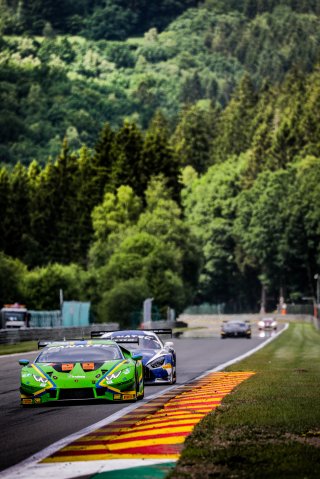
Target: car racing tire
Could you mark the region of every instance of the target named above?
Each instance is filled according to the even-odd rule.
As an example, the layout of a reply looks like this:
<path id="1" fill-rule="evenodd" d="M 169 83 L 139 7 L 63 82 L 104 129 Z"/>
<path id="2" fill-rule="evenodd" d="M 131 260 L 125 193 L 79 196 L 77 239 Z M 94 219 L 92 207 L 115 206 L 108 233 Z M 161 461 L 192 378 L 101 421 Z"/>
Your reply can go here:
<path id="1" fill-rule="evenodd" d="M 175 361 L 174 367 L 175 367 L 173 379 L 173 384 L 175 384 L 177 379 L 177 368 L 176 370 L 177 365 L 176 358 Z"/>
<path id="2" fill-rule="evenodd" d="M 144 386 L 143 389 L 143 393 L 142 395 L 138 395 L 139 391 L 139 384 L 137 372 L 136 370 L 136 400 L 139 401 L 137 400 L 142 400 L 144 397 Z M 144 380 L 142 377 L 143 387 L 144 385 Z"/>

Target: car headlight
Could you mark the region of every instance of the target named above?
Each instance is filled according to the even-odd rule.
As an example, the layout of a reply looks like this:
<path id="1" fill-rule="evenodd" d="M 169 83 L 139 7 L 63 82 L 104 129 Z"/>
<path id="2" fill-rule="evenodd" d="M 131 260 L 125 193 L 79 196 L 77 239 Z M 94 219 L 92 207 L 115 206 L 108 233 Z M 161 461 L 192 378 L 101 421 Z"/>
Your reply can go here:
<path id="1" fill-rule="evenodd" d="M 165 357 L 164 356 L 160 357 L 156 359 L 147 365 L 153 368 L 157 368 L 162 366 L 163 365 L 165 361 Z"/>
<path id="2" fill-rule="evenodd" d="M 275 321 L 272 322 L 272 327 L 273 327 L 277 326 L 277 322 Z"/>
<path id="3" fill-rule="evenodd" d="M 130 373 L 130 369 L 126 368 L 127 369 L 122 369 L 113 373 L 110 374 L 105 377 L 106 381 L 112 381 L 118 378 L 122 373 L 124 374 L 128 374 Z"/>
<path id="4" fill-rule="evenodd" d="M 120 376 L 123 371 L 121 369 L 120 371 L 113 373 L 107 376 L 106 375 L 106 380 L 109 381 L 115 380 L 116 379 Z"/>
<path id="5" fill-rule="evenodd" d="M 263 321 L 259 321 L 258 324 L 259 326 L 263 327 L 264 326 L 264 322 Z"/>
<path id="6" fill-rule="evenodd" d="M 48 381 L 47 380 L 47 379 L 40 376 L 33 375 L 34 380 L 40 383 L 40 386 L 44 387 L 45 386 L 46 386 Z"/>

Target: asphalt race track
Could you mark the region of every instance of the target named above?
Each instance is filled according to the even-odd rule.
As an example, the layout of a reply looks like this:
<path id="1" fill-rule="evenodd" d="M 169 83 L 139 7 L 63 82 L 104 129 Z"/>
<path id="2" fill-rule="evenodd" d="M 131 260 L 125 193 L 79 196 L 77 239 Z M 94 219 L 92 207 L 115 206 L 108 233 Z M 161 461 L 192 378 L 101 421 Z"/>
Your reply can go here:
<path id="1" fill-rule="evenodd" d="M 31 408 L 24 408 L 20 407 L 19 388 L 19 375 L 20 367 L 17 361 L 22 358 L 33 359 L 37 353 L 22 353 L 17 356 L 0 356 L 0 438 L 1 442 L 0 455 L 0 471 L 16 464 L 57 441 L 105 418 L 119 411 L 129 403 L 116 404 L 78 401 Z M 243 354 L 264 342 L 268 337 L 263 338 L 253 335 L 252 339 L 240 338 L 230 338 L 222 340 L 217 337 L 193 339 L 175 339 L 174 343 L 177 351 L 177 385 L 184 384 L 197 377 L 204 372 Z M 169 386 L 157 386 L 145 387 L 145 399 Z"/>

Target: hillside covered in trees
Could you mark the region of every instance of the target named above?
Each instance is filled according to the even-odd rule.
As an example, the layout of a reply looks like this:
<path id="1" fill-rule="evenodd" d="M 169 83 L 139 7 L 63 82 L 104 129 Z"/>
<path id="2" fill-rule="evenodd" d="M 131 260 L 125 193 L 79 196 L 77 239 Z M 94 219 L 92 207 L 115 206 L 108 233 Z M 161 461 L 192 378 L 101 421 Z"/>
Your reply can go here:
<path id="1" fill-rule="evenodd" d="M 226 106 L 244 73 L 249 73 L 255 89 L 260 90 L 266 84 L 279 85 L 291 68 L 297 68 L 303 73 L 310 73 L 317 62 L 320 33 L 318 1 L 296 2 L 292 0 L 276 1 L 208 1 L 196 8 L 193 2 L 148 0 L 129 2 L 107 0 L 75 2 L 46 2 L 40 0 L 16 1 L 2 0 L 1 7 L 6 13 L 10 5 L 11 13 L 0 17 L 0 161 L 14 165 L 18 160 L 27 165 L 34 159 L 44 164 L 58 155 L 63 139 L 67 137 L 71 148 L 78 149 L 85 143 L 89 148 L 94 146 L 98 133 L 106 121 L 114 128 L 120 127 L 124 118 L 131 120 L 144 130 L 148 127 L 156 109 L 161 109 L 173 129 L 177 125 L 180 113 L 188 106 L 200 101 L 208 102 L 221 109 Z M 127 32 L 123 41 L 103 33 L 94 39 L 80 30 L 75 32 L 67 28 L 67 19 L 81 6 L 82 18 L 87 21 L 104 5 L 108 10 L 112 6 L 122 12 L 124 3 L 142 11 L 148 5 L 157 10 L 157 19 L 165 19 L 165 11 L 177 16 L 189 3 L 193 5 L 162 30 L 151 14 L 149 24 L 139 23 L 145 35 L 126 37 L 140 32 Z M 109 14 L 102 20 L 104 27 L 118 32 L 122 29 L 120 20 L 111 23 Z M 23 20 L 21 28 L 15 16 L 26 17 L 30 14 L 31 21 Z M 16 28 L 9 30 L 9 18 Z M 62 5 L 70 6 L 68 16 Z M 37 30 L 38 22 L 44 28 L 43 32 Z"/>
<path id="2" fill-rule="evenodd" d="M 145 297 L 152 296 L 163 311 L 169 306 L 181 312 L 187 304 L 206 302 L 225 304 L 228 311 L 258 311 L 262 289 L 267 292 L 269 308 L 275 308 L 280 294 L 293 303 L 315 293 L 315 275 L 320 269 L 320 157 L 319 153 L 320 77 L 318 52 L 320 29 L 320 2 L 316 1 L 206 1 L 187 10 L 169 24 L 171 17 L 179 14 L 183 2 L 167 2 L 177 6 L 157 29 L 151 19 L 143 38 L 92 38 L 93 27 L 88 27 L 98 9 L 116 7 L 120 11 L 125 1 L 76 2 L 85 9 L 78 14 L 72 9 L 61 12 L 58 23 L 53 23 L 49 10 L 44 9 L 35 23 L 25 20 L 13 27 L 3 19 L 0 62 L 1 128 L 0 212 L 0 302 L 23 300 L 32 308 L 57 308 L 59 288 L 64 287 L 65 297 L 91 300 L 98 320 L 111 320 L 116 316 L 128 324 L 130 313 L 139 309 Z M 18 6 L 39 6 L 42 2 L 8 2 L 1 2 L 1 8 L 17 12 Z M 81 19 L 76 31 L 71 31 L 71 20 L 77 14 Z M 124 35 L 142 33 L 137 28 Z M 145 2 L 132 2 L 136 9 Z"/>

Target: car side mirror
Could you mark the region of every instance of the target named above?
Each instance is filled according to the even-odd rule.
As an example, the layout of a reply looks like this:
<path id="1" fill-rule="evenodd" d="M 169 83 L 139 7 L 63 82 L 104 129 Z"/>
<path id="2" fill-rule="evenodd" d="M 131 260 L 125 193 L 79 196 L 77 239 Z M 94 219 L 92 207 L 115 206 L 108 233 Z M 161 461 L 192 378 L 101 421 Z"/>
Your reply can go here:
<path id="1" fill-rule="evenodd" d="M 135 354 L 137 355 L 132 355 L 132 359 L 135 361 L 142 360 L 143 356 L 139 354 Z"/>
<path id="2" fill-rule="evenodd" d="M 173 348 L 174 344 L 173 342 L 165 342 L 164 345 L 165 348 L 168 349 Z"/>
<path id="3" fill-rule="evenodd" d="M 27 366 L 29 364 L 29 360 L 25 359 L 20 359 L 19 362 L 20 365 L 23 366 Z"/>

